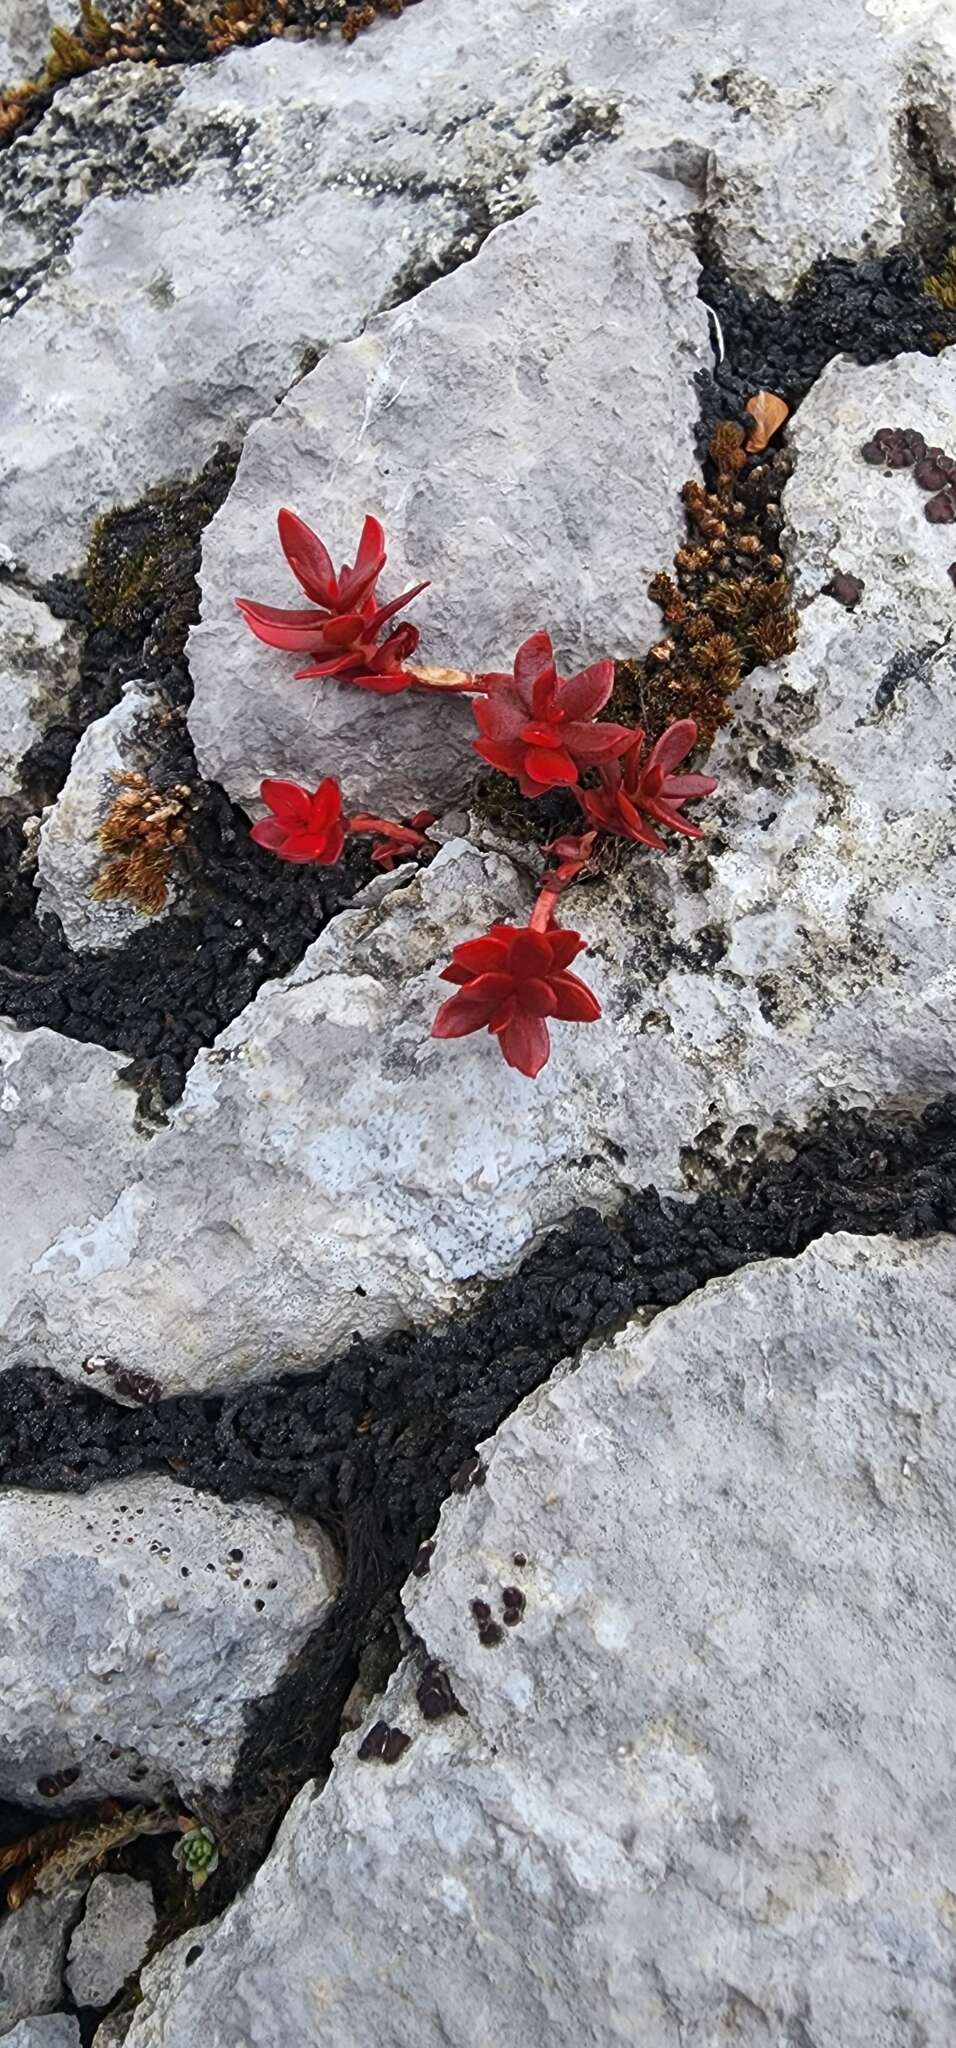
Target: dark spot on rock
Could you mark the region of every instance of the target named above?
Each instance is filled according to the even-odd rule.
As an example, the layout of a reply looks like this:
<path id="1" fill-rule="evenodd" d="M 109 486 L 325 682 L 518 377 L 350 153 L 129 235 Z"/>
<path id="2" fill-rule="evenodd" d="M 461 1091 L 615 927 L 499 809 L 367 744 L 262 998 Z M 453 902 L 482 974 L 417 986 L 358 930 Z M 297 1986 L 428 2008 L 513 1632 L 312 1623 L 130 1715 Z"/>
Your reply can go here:
<path id="1" fill-rule="evenodd" d="M 480 1624 L 485 1623 L 491 1619 L 491 1607 L 487 1602 L 481 1599 L 474 1599 L 471 1603 L 471 1611 L 476 1621 Z"/>
<path id="2" fill-rule="evenodd" d="M 495 1647 L 503 1641 L 503 1630 L 496 1622 L 490 1621 L 479 1628 L 478 1634 L 480 1644 L 484 1647 Z"/>
<path id="3" fill-rule="evenodd" d="M 522 1552 L 515 1552 L 513 1556 L 513 1563 L 516 1568 L 521 1568 L 527 1565 L 527 1556 Z"/>
<path id="4" fill-rule="evenodd" d="M 464 1711 L 454 1692 L 446 1671 L 436 1660 L 429 1660 L 424 1669 L 416 1690 L 416 1695 L 421 1714 L 428 1720 L 437 1720 L 454 1714 L 463 1715 Z"/>
<path id="5" fill-rule="evenodd" d="M 865 586 L 863 579 L 849 572 L 837 571 L 824 589 L 824 594 L 829 595 L 850 610 L 854 609 L 862 597 Z"/>
<path id="6" fill-rule="evenodd" d="M 945 491 L 941 491 L 927 500 L 924 509 L 924 517 L 931 523 L 953 523 L 956 519 L 956 500 L 948 486 Z"/>
<path id="7" fill-rule="evenodd" d="M 477 1453 L 473 1453 L 462 1464 L 453 1476 L 449 1489 L 456 1494 L 464 1494 L 476 1487 L 484 1485 L 486 1477 L 485 1467 Z"/>
<path id="8" fill-rule="evenodd" d="M 430 1562 L 435 1546 L 435 1539 L 431 1538 L 421 1544 L 411 1567 L 412 1573 L 416 1578 L 422 1578 L 428 1574 L 430 1569 Z"/>
<path id="9" fill-rule="evenodd" d="M 375 1723 L 363 1739 L 358 1750 L 358 1756 L 361 1761 L 380 1760 L 387 1764 L 395 1763 L 410 1745 L 411 1737 L 399 1728 L 380 1720 Z"/>
<path id="10" fill-rule="evenodd" d="M 502 1598 L 505 1624 L 509 1626 L 514 1626 L 522 1619 L 526 1605 L 526 1598 L 521 1589 L 515 1586 L 509 1586 L 503 1589 Z"/>

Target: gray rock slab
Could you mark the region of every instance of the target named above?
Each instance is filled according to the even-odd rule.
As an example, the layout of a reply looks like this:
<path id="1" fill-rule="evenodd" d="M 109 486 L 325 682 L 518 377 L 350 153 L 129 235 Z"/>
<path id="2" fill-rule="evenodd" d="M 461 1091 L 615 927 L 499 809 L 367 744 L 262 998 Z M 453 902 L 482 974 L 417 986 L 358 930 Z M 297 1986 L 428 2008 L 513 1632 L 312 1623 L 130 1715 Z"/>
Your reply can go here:
<path id="1" fill-rule="evenodd" d="M 325 1791 L 300 1794 L 263 1869 L 185 1968 L 189 1936 L 150 1968 L 128 2048 L 337 2043 L 335 2048 L 468 2048 L 505 2039 L 565 2048 L 639 2041 L 655 2048 L 738 2039 L 760 2048 L 811 2040 L 817 2048 L 945 2048 L 956 2028 L 951 1966 L 956 1594 L 952 1575 L 956 1409 L 951 1333 L 956 1294 L 956 1252 L 947 1238 L 915 1246 L 835 1235 L 795 1259 L 747 1267 L 620 1338 L 526 1400 L 484 1452 L 485 1484 L 445 1505 L 428 1577 L 411 1581 L 404 1597 L 411 1627 L 446 1672 L 464 1713 L 428 1722 L 416 1705 L 417 1663 L 411 1658 L 372 1712 L 412 1737 L 397 1764 L 358 1760 L 359 1733 L 344 1740 Z M 501 1639 L 483 1646 L 471 1610 L 475 1598 L 491 1607 Z"/>
<path id="2" fill-rule="evenodd" d="M 61 1230 L 74 1231 L 77 1250 L 84 1241 L 84 1226 L 117 1196 L 136 1169 L 147 1143 L 135 1126 L 136 1093 L 117 1079 L 126 1059 L 96 1046 L 81 1044 L 50 1030 L 17 1031 L 0 1018 L 0 1174 L 4 1197 L 4 1227 L 0 1235 L 0 1321 L 30 1283 L 32 1268 Z"/>
<path id="3" fill-rule="evenodd" d="M 106 2007 L 141 1964 L 156 1930 L 157 1918 L 150 1884 L 121 1874 L 103 1873 L 95 1877 L 87 1894 L 83 1916 L 72 1935 L 65 1974 L 69 1991 L 78 2007 Z"/>
<path id="4" fill-rule="evenodd" d="M 275 513 L 287 501 L 325 538 L 337 560 L 352 554 L 365 510 L 382 518 L 391 548 L 384 596 L 430 576 L 433 585 L 412 607 L 422 630 L 421 660 L 468 670 L 509 669 L 518 643 L 541 626 L 553 629 L 563 672 L 645 645 L 660 625 L 646 583 L 672 550 L 680 517 L 679 488 L 694 468 L 695 377 L 709 360 L 706 314 L 696 294 L 697 263 L 666 187 L 641 175 L 631 151 L 616 146 L 528 213 L 490 236 L 476 259 L 330 354 L 247 439 L 235 486 L 203 538 L 202 621 L 189 637 L 195 691 L 188 719 L 202 770 L 252 809 L 266 772 L 314 784 L 326 773 L 339 777 L 351 805 L 401 815 L 446 802 L 483 767 L 473 752 L 474 723 L 467 703 L 413 692 L 382 699 L 349 685 L 292 680 L 306 657 L 280 653 L 254 639 L 234 606 L 237 593 L 284 606 L 305 602 L 278 548 Z"/>
<path id="5" fill-rule="evenodd" d="M 63 2001 L 62 1977 L 70 1933 L 80 1913 L 85 1886 L 73 1884 L 52 1898 L 34 1894 L 15 1912 L 6 1913 L 0 1921 L 0 2035 L 6 2041 L 7 2031 L 19 2022 L 49 2012 Z"/>
<path id="6" fill-rule="evenodd" d="M 82 1497 L 7 1490 L 0 1499 L 0 1797 L 35 1802 L 37 1777 L 80 1768 L 59 1804 L 76 1805 L 106 1793 L 147 1799 L 171 1784 L 181 1792 L 228 1785 L 249 1704 L 270 1691 L 285 1666 L 324 1616 L 338 1584 L 339 1566 L 331 1545 L 320 1531 L 264 1503 L 229 1504 L 156 1476 L 104 1483 Z"/>
<path id="7" fill-rule="evenodd" d="M 63 789 L 44 815 L 38 841 L 38 915 L 57 914 L 69 946 L 76 951 L 114 947 L 169 913 L 175 897 L 175 885 L 171 883 L 165 908 L 149 915 L 125 900 L 97 901 L 91 892 L 107 861 L 97 834 L 119 789 L 116 777 L 123 772 L 147 772 L 151 750 L 143 730 L 150 713 L 150 701 L 140 684 L 128 684 L 117 704 L 87 727 L 76 747 Z"/>
<path id="8" fill-rule="evenodd" d="M 797 21 L 785 0 L 766 0 L 733 13 L 711 0 L 673 9 L 598 0 L 582 15 L 576 0 L 541 0 L 517 11 L 496 0 L 447 0 L 440 11 L 414 8 L 354 42 L 271 43 L 190 69 L 117 66 L 72 83 L 0 166 L 0 262 L 8 274 L 0 391 L 7 426 L 0 545 L 35 577 L 78 566 L 97 513 L 176 473 L 195 471 L 223 437 L 237 441 L 253 419 L 267 414 L 314 353 L 361 331 L 369 316 L 474 254 L 487 225 L 536 200 L 568 156 L 599 155 L 617 133 L 700 214 L 726 264 L 749 282 L 787 292 L 818 254 L 852 255 L 893 244 L 924 172 L 907 146 L 910 110 L 930 108 L 938 154 L 952 148 L 953 59 L 946 23 L 901 0 L 807 0 Z"/>
<path id="9" fill-rule="evenodd" d="M 0 582 L 0 818 L 20 789 L 18 766 L 25 752 L 64 708 L 70 687 L 78 680 L 77 639 L 74 627 L 54 617 L 45 603 L 22 591 Z"/>
<path id="10" fill-rule="evenodd" d="M 3 2036 L 3 2048 L 80 2048 L 81 2039 L 78 2021 L 74 2017 L 60 2013 L 23 2020 L 10 2033 Z"/>

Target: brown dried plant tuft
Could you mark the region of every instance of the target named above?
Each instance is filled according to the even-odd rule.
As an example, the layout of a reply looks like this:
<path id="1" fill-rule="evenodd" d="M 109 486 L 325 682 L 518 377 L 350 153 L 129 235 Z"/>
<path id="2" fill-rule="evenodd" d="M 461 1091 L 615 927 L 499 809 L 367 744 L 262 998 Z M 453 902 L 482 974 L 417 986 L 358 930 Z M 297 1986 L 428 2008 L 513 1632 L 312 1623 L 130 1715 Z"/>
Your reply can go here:
<path id="1" fill-rule="evenodd" d="M 155 792 L 141 774 L 123 771 L 113 778 L 121 786 L 98 833 L 100 843 L 109 860 L 94 884 L 92 894 L 100 903 L 124 898 L 145 914 L 155 915 L 166 906 L 170 873 L 177 850 L 187 838 L 186 806 L 191 792 L 188 785 L 175 785 L 165 791 Z"/>

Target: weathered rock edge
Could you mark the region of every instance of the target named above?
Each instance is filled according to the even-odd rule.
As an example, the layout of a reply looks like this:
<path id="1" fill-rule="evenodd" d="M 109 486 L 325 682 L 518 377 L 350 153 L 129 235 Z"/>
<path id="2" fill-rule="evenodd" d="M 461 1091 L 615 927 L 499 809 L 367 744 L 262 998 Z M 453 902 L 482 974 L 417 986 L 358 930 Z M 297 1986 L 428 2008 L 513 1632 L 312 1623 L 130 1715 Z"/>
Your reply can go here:
<path id="1" fill-rule="evenodd" d="M 405 1589 L 407 1617 L 421 1642 L 368 1720 L 403 1733 L 392 1764 L 363 1759 L 363 1732 L 342 1742 L 328 1787 L 302 1791 L 259 1878 L 185 1965 L 189 1936 L 148 1970 L 128 2048 L 319 2041 L 332 2021 L 336 2048 L 449 2048 L 504 2036 L 574 2048 L 586 2037 L 603 2048 L 637 2035 L 656 2048 L 743 2030 L 750 2042 L 812 2040 L 817 2048 L 902 2048 L 916 2039 L 943 2048 L 956 2024 L 950 1961 L 953 1893 L 947 1889 L 956 1697 L 956 1589 L 952 1575 L 956 1410 L 951 1331 L 956 1295 L 956 1247 L 946 1238 L 915 1247 L 842 1235 L 821 1240 L 795 1261 L 773 1261 L 714 1284 L 643 1331 L 637 1326 L 526 1401 L 487 1450 L 484 1485 L 445 1507 L 429 1574 Z M 446 1674 L 445 1710 L 435 1718 L 435 1669 Z"/>

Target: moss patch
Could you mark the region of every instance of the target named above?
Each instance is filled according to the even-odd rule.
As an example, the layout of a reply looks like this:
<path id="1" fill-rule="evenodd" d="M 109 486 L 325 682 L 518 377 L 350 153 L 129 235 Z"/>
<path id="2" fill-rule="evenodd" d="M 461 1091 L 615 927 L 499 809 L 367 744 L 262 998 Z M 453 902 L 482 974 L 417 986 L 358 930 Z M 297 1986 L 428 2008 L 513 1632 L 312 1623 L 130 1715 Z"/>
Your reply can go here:
<path id="1" fill-rule="evenodd" d="M 620 661 L 608 716 L 643 726 L 654 739 L 673 719 L 693 717 L 705 746 L 730 716 L 730 700 L 743 676 L 760 664 L 792 652 L 797 640 L 797 618 L 779 542 L 782 519 L 780 496 L 791 467 L 787 455 L 778 449 L 748 458 L 739 426 L 725 421 L 717 427 L 709 447 L 709 488 L 690 481 L 683 490 L 689 540 L 676 554 L 673 576 L 661 571 L 648 588 L 661 611 L 667 634 L 640 660 Z"/>

